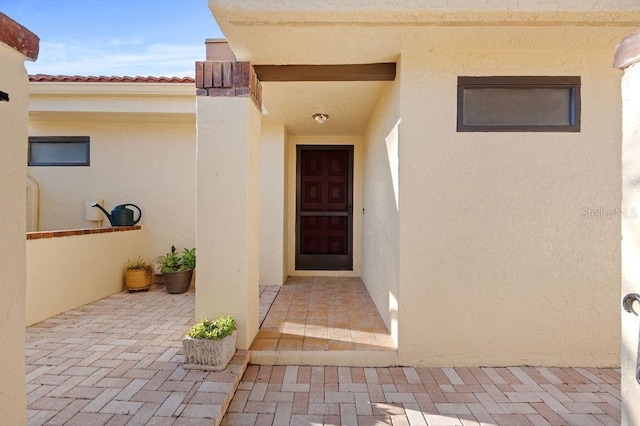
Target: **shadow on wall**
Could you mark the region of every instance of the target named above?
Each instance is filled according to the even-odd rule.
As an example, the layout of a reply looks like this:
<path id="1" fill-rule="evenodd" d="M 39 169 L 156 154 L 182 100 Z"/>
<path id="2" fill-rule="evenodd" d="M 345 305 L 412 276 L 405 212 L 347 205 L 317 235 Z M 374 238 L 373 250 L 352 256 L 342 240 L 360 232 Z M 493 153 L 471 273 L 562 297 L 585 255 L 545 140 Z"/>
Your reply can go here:
<path id="1" fill-rule="evenodd" d="M 34 179 L 27 175 L 26 188 L 26 232 L 33 232 L 38 231 L 39 213 L 39 185 Z"/>

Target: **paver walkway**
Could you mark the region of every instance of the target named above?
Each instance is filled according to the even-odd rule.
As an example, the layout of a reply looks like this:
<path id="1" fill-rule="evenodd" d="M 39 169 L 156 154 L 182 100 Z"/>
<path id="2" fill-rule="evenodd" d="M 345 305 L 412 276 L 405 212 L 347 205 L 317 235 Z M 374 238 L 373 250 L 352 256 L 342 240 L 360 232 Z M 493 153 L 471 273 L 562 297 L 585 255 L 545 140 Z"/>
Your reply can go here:
<path id="1" fill-rule="evenodd" d="M 395 351 L 395 345 L 377 309 L 361 279 L 357 277 L 289 277 L 285 285 L 281 287 L 267 314 L 251 347 L 251 351 Z"/>
<path id="2" fill-rule="evenodd" d="M 512 426 L 527 425 L 573 425 L 580 426 L 620 424 L 619 370 L 605 369 L 556 368 L 381 368 L 270 366 L 249 366 L 225 416 L 223 425 L 401 425 L 457 426 L 498 425 Z"/>
<path id="3" fill-rule="evenodd" d="M 102 425 L 181 425 L 186 424 L 211 425 L 215 418 L 219 422 L 248 361 L 248 351 L 239 351 L 224 372 L 207 372 L 183 369 L 182 336 L 194 321 L 194 292 L 170 295 L 161 287 L 145 293 L 120 293 L 49 319 L 26 329 L 26 360 L 29 425 L 77 425 L 81 426 Z"/>
<path id="4" fill-rule="evenodd" d="M 162 287 L 145 293 L 121 293 L 49 319 L 27 328 L 26 359 L 29 425 L 181 425 L 185 424 L 208 425 L 221 421 L 227 425 L 278 424 L 323 424 L 355 426 L 372 424 L 469 426 L 474 425 L 620 425 L 620 371 L 611 369 L 549 368 L 376 368 L 281 366 L 248 366 L 224 420 L 221 415 L 246 365 L 248 352 L 239 352 L 224 373 L 182 370 L 181 338 L 194 320 L 194 292 L 169 296 Z M 262 295 L 273 297 L 277 291 L 268 288 Z"/>

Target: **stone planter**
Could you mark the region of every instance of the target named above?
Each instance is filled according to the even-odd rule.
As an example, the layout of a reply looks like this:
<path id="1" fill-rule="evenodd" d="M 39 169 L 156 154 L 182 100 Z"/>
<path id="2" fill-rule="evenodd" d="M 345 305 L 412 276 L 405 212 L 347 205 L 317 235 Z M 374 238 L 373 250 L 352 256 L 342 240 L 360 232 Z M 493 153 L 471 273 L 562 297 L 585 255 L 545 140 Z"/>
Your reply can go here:
<path id="1" fill-rule="evenodd" d="M 165 283 L 165 287 L 168 293 L 173 294 L 178 294 L 186 292 L 189 288 L 193 274 L 193 270 L 186 270 L 188 271 L 172 272 L 163 272 L 163 278 Z"/>
<path id="2" fill-rule="evenodd" d="M 185 336 L 183 340 L 183 348 L 185 355 L 185 362 L 183 366 L 184 369 L 197 369 L 211 371 L 220 371 L 225 368 L 235 353 L 236 349 L 236 342 L 237 330 L 230 335 L 219 340 L 205 339 L 195 339 Z"/>

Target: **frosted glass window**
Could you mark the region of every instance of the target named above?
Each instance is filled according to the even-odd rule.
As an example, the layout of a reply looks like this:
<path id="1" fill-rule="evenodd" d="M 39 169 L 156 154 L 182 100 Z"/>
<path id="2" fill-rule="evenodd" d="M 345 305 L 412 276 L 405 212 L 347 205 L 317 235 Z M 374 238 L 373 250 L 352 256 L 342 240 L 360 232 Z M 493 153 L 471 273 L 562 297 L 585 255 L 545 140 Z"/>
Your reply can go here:
<path id="1" fill-rule="evenodd" d="M 89 136 L 81 137 L 29 137 L 29 149 L 28 166 L 90 166 L 89 147 Z"/>
<path id="2" fill-rule="evenodd" d="M 458 77 L 458 122 L 457 130 L 461 132 L 486 131 L 561 131 L 568 132 L 579 131 L 580 115 L 580 77 Z"/>

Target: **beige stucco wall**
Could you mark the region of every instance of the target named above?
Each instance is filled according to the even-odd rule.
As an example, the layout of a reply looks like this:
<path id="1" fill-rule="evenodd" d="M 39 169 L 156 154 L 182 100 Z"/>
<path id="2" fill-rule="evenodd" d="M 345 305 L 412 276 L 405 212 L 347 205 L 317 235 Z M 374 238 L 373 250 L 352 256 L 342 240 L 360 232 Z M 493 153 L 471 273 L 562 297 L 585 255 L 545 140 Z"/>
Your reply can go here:
<path id="1" fill-rule="evenodd" d="M 263 124 L 260 145 L 260 276 L 259 281 L 261 285 L 282 285 L 286 276 L 284 258 L 284 247 L 285 243 L 284 232 L 285 203 L 284 199 L 285 187 L 285 171 L 284 167 L 285 153 L 286 131 L 283 124 Z"/>
<path id="2" fill-rule="evenodd" d="M 399 277 L 399 146 L 401 128 L 400 91 L 401 83 L 398 79 L 385 89 L 372 116 L 364 138 L 364 188 L 364 206 L 362 238 L 362 278 L 382 318 L 397 343 L 398 323 Z"/>
<path id="3" fill-rule="evenodd" d="M 620 76 L 611 67 L 611 53 L 616 42 L 638 26 L 640 11 L 635 0 L 596 2 L 527 0 L 514 3 L 493 0 L 415 2 L 411 0 L 335 2 L 239 0 L 209 0 L 209 6 L 238 57 L 259 64 L 325 64 L 387 62 L 401 58 L 401 69 L 396 79 L 400 111 L 397 219 L 383 200 L 390 182 L 382 142 L 386 123 L 394 124 L 392 103 L 384 92 L 364 136 L 364 206 L 383 207 L 384 217 L 364 218 L 361 273 L 381 312 L 388 304 L 384 297 L 392 283 L 383 283 L 377 272 L 393 277 L 393 257 L 382 262 L 387 249 L 375 245 L 376 240 L 393 239 L 393 235 L 368 235 L 374 224 L 398 223 L 397 270 L 399 363 L 403 365 L 543 365 L 614 366 L 619 364 L 620 217 L 614 214 L 620 205 Z M 582 77 L 582 128 L 580 133 L 456 133 L 456 85 L 458 76 L 495 76 L 565 75 Z M 310 136 L 292 136 L 288 148 L 287 197 L 288 271 L 293 272 L 295 200 L 295 140 L 315 139 Z M 358 110 L 358 103 L 336 94 L 335 107 L 346 101 Z M 291 111 L 290 120 L 300 119 Z"/>
<path id="4" fill-rule="evenodd" d="M 608 30 L 593 28 L 581 29 L 583 49 L 547 49 L 542 40 L 565 40 L 567 29 L 551 28 L 519 28 L 415 29 L 407 35 L 400 77 L 402 84 L 402 128 L 400 146 L 400 253 L 399 360 L 401 365 L 500 365 L 615 366 L 619 364 L 619 286 L 620 278 L 619 217 L 603 217 L 620 206 L 620 100 L 618 72 L 611 68 L 611 49 L 590 49 L 590 40 L 600 39 Z M 576 75 L 582 77 L 582 127 L 580 133 L 456 133 L 456 78 L 462 76 L 511 75 Z M 596 212 L 598 218 L 586 219 L 587 210 Z M 484 43 L 481 50 L 466 47 Z"/>
<path id="5" fill-rule="evenodd" d="M 632 293 L 640 293 L 640 270 L 637 265 L 640 257 L 640 200 L 639 196 L 640 170 L 640 96 L 640 63 L 637 62 L 625 69 L 622 81 L 623 126 L 622 153 L 622 211 L 626 213 L 622 219 L 622 296 Z M 622 327 L 621 363 L 623 372 L 621 381 L 623 405 L 622 413 L 623 417 L 622 424 L 627 425 L 640 424 L 640 407 L 637 403 L 640 399 L 640 386 L 636 380 L 635 375 L 637 359 L 639 318 L 635 315 L 622 311 L 621 315 Z M 640 308 L 636 302 L 634 309 L 638 312 Z"/>
<path id="6" fill-rule="evenodd" d="M 0 139 L 0 203 L 2 210 L 0 217 L 0 255 L 4 265 L 0 274 L 0 362 L 0 410 L 3 424 L 22 425 L 27 423 L 26 409 L 24 333 L 26 264 L 25 245 L 25 214 L 26 192 L 24 188 L 26 156 L 27 152 L 25 141 L 27 136 L 28 122 L 28 82 L 24 63 L 25 57 L 0 42 L 0 90 L 10 94 L 10 102 L 0 102 L 0 128 L 2 132 Z"/>
<path id="7" fill-rule="evenodd" d="M 129 231 L 27 240 L 27 265 L 26 324 L 30 325 L 51 317 L 65 311 L 76 308 L 118 292 L 123 289 L 124 270 L 127 260 L 138 255 L 143 248 L 144 230 Z"/>
<path id="8" fill-rule="evenodd" d="M 104 199 L 104 205 L 108 212 L 118 204 L 133 203 L 141 208 L 143 215 L 139 224 L 144 226 L 146 240 L 139 254 L 153 260 L 170 250 L 171 245 L 175 245 L 178 249 L 195 247 L 196 193 L 196 149 L 194 116 L 187 120 L 168 117 L 152 117 L 131 114 L 127 119 L 120 115 L 96 114 L 73 120 L 67 116 L 63 118 L 55 114 L 39 114 L 30 120 L 30 136 L 90 136 L 90 167 L 28 167 L 28 174 L 37 181 L 40 189 L 39 216 L 39 230 L 45 230 L 98 227 L 100 222 L 85 221 L 85 200 Z M 101 226 L 109 226 L 108 220 L 105 216 Z"/>
<path id="9" fill-rule="evenodd" d="M 260 241 L 260 157 L 261 113 L 249 98 L 197 96 L 197 143 L 198 147 L 197 168 L 197 219 L 198 281 L 196 295 L 196 318 L 213 318 L 223 315 L 232 315 L 238 324 L 237 348 L 247 349 L 258 331 L 258 302 Z"/>
<path id="10" fill-rule="evenodd" d="M 313 276 L 317 275 L 328 276 L 360 276 L 361 271 L 362 223 L 363 189 L 363 145 L 361 137 L 345 136 L 306 136 L 290 135 L 287 142 L 287 177 L 286 181 L 287 193 L 287 207 L 286 211 L 287 219 L 286 223 L 287 229 L 286 235 L 287 239 L 287 270 L 289 276 Z M 295 237 L 296 215 L 296 166 L 297 156 L 296 149 L 297 145 L 354 145 L 353 194 L 353 271 L 319 271 L 295 270 Z"/>

